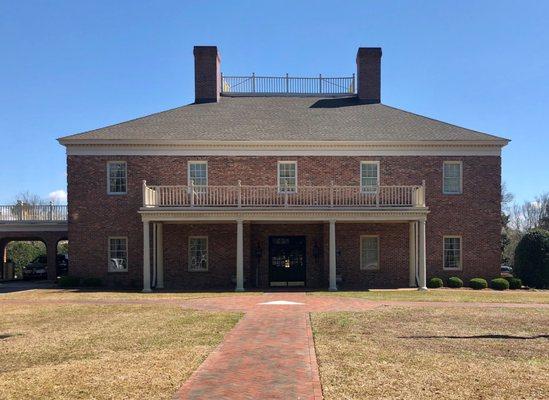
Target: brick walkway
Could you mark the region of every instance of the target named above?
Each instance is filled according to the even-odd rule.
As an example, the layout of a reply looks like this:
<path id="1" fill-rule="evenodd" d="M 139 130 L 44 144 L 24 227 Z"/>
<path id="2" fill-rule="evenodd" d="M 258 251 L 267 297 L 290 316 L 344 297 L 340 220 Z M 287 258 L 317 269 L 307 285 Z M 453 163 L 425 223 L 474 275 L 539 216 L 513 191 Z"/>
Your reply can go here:
<path id="1" fill-rule="evenodd" d="M 322 394 L 308 313 L 277 309 L 267 311 L 255 310 L 248 313 L 227 336 L 221 346 L 214 351 L 177 393 L 176 398 L 187 399 L 322 399 Z"/>

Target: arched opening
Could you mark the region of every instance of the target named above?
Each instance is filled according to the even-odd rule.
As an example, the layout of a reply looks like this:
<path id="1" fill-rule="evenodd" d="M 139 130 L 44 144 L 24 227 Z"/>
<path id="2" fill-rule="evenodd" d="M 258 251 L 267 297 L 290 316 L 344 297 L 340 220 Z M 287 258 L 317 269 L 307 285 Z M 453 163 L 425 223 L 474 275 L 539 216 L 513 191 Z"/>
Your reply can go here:
<path id="1" fill-rule="evenodd" d="M 2 258 L 2 272 L 1 276 L 3 280 L 30 280 L 47 279 L 47 251 L 46 242 L 38 238 L 26 238 L 24 239 L 5 239 L 0 243 L 0 247 Z"/>
<path id="2" fill-rule="evenodd" d="M 67 239 L 63 238 L 57 242 L 56 247 L 56 276 L 65 276 L 69 274 L 69 243 Z"/>

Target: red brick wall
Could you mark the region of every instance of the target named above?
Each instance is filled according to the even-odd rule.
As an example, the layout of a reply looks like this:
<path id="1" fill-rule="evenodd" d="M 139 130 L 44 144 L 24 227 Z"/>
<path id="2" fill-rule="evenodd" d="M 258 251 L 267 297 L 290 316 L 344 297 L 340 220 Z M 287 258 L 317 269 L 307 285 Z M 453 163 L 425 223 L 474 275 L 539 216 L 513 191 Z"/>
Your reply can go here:
<path id="1" fill-rule="evenodd" d="M 337 274 L 342 276 L 342 281 L 339 287 L 346 288 L 376 288 L 409 287 L 409 261 L 408 223 L 402 223 L 362 224 L 342 223 L 336 225 L 336 247 L 338 251 L 336 258 L 337 266 Z M 379 235 L 379 271 L 360 270 L 360 235 Z"/>
<path id="2" fill-rule="evenodd" d="M 413 185 L 425 180 L 427 186 L 426 199 L 430 212 L 427 219 L 427 255 L 428 277 L 456 275 L 468 278 L 475 276 L 491 277 L 499 275 L 500 251 L 499 245 L 500 231 L 499 198 L 500 190 L 500 157 L 486 156 L 452 157 L 197 157 L 156 156 L 68 156 L 69 236 L 71 251 L 71 271 L 78 275 L 102 277 L 107 283 L 140 286 L 142 278 L 142 222 L 137 211 L 142 204 L 141 191 L 142 180 L 146 179 L 149 184 L 187 185 L 187 160 L 208 160 L 209 185 L 234 185 L 240 179 L 244 185 L 277 185 L 277 160 L 298 160 L 298 185 L 327 185 L 332 181 L 341 185 L 359 185 L 360 160 L 379 160 L 381 185 Z M 129 236 L 129 273 L 107 273 L 107 236 Z M 463 272 L 442 272 L 442 239 L 444 235 L 463 235 Z M 125 160 L 128 164 L 128 195 L 107 196 L 106 163 L 110 160 Z M 442 166 L 444 160 L 463 160 L 463 195 L 442 195 Z M 391 243 L 402 243 L 395 251 L 403 260 L 397 264 L 404 266 L 406 272 L 401 276 L 392 276 L 390 285 L 407 286 L 407 224 L 401 224 L 399 240 L 395 239 L 396 231 L 390 233 Z M 252 227 L 245 228 L 251 248 L 245 250 L 246 257 L 250 257 L 259 235 L 265 236 L 265 229 Z M 349 233 L 363 228 L 346 224 L 338 226 L 338 235 L 343 235 L 358 243 Z M 307 234 L 327 240 L 327 228 L 316 228 L 314 233 L 302 225 Z M 347 256 L 342 249 L 341 261 L 352 268 L 354 256 Z M 236 235 L 227 233 L 222 245 L 231 247 Z M 380 275 L 372 278 L 376 285 L 384 286 L 389 279 Z M 185 241 L 185 227 L 177 227 L 177 234 Z M 324 282 L 327 283 L 327 251 L 324 258 Z M 215 278 L 224 281 L 228 275 L 228 271 Z M 170 242 L 170 226 L 165 236 L 166 243 Z M 314 286 L 321 278 L 316 277 L 309 283 Z M 184 253 L 173 255 L 184 261 Z M 221 232 L 236 228 L 233 224 L 231 228 L 224 227 Z M 251 279 L 251 265 L 246 275 Z"/>

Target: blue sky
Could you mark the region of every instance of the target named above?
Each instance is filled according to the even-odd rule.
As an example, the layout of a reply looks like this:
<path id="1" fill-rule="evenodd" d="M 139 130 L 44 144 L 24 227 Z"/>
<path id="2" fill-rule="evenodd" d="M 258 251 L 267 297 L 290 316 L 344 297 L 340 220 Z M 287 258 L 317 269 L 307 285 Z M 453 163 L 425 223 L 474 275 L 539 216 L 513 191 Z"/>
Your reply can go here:
<path id="1" fill-rule="evenodd" d="M 337 3 L 333 1 L 186 1 L 12 1 L 0 0 L 0 188 L 0 204 L 12 201 L 16 194 L 27 190 L 46 197 L 52 192 L 66 189 L 65 151 L 55 138 L 103 126 L 193 102 L 193 45 L 219 45 L 222 57 L 222 70 L 227 74 L 246 74 L 349 75 L 355 71 L 355 56 L 358 46 L 379 46 L 383 48 L 382 71 L 382 99 L 384 103 L 462 126 L 510 138 L 513 142 L 503 151 L 503 179 L 519 201 L 531 199 L 537 194 L 549 190 L 549 22 L 549 1 L 350 1 Z"/>

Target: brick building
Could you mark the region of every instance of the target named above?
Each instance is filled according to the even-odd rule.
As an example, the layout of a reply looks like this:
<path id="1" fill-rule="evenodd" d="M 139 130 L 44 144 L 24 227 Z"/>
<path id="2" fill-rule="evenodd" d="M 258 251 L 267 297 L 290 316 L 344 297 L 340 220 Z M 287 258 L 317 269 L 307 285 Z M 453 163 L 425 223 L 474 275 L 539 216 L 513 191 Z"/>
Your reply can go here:
<path id="1" fill-rule="evenodd" d="M 410 113 L 381 103 L 381 48 L 359 48 L 356 59 L 357 73 L 347 77 L 295 78 L 291 77 L 223 76 L 217 47 L 195 47 L 195 103 L 100 129 L 61 138 L 60 143 L 67 147 L 68 169 L 69 238 L 71 245 L 71 271 L 74 275 L 99 277 L 111 286 L 176 289 L 235 288 L 239 290 L 280 286 L 302 286 L 310 288 L 424 287 L 429 276 L 492 277 L 499 275 L 501 150 L 508 140 Z"/>

